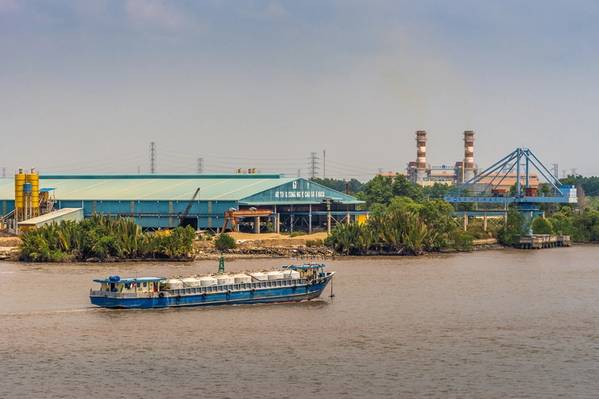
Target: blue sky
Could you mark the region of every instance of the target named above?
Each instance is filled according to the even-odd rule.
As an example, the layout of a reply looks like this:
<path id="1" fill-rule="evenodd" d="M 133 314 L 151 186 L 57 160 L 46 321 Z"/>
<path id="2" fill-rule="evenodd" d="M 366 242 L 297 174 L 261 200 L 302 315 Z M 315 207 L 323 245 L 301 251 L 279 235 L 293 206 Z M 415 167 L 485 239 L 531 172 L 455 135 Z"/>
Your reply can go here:
<path id="1" fill-rule="evenodd" d="M 327 150 L 328 175 L 366 178 L 378 169 L 401 170 L 415 157 L 414 130 L 423 129 L 429 131 L 429 161 L 438 165 L 462 159 L 462 130 L 472 129 L 477 132 L 475 158 L 482 167 L 518 146 L 530 147 L 547 163 L 559 162 L 560 169 L 576 168 L 582 173 L 599 174 L 599 165 L 595 160 L 598 127 L 599 3 L 591 1 L 257 1 L 171 1 L 149 0 L 109 1 L 34 1 L 0 0 L 0 130 L 4 145 L 0 149 L 0 168 L 36 167 L 45 172 L 134 172 L 148 170 L 147 144 L 153 140 L 157 145 L 159 172 L 194 172 L 197 158 L 203 156 L 207 171 L 219 172 L 244 167 L 295 174 L 298 168 L 305 174 L 309 152 Z"/>

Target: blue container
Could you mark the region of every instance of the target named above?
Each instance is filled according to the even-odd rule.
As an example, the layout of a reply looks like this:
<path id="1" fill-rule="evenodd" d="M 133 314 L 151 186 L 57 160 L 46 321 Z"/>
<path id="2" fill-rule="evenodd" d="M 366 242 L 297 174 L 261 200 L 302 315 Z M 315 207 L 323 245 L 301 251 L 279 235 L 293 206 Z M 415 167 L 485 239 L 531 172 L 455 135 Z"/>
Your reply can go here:
<path id="1" fill-rule="evenodd" d="M 25 182 L 23 186 L 23 190 L 24 194 L 31 194 L 32 192 L 32 184 L 28 182 Z"/>

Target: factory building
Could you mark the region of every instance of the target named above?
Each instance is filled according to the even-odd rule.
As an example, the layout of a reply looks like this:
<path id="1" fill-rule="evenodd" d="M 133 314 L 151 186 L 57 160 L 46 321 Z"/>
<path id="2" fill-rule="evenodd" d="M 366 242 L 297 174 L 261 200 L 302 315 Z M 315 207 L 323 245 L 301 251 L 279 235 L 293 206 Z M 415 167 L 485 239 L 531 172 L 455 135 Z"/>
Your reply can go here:
<path id="1" fill-rule="evenodd" d="M 474 155 L 474 143 L 475 135 L 474 131 L 464 131 L 463 135 L 464 149 L 464 155 L 463 159 L 452 164 L 432 165 L 428 164 L 426 158 L 427 146 L 427 132 L 423 130 L 416 131 L 416 161 L 409 162 L 406 169 L 406 174 L 411 181 L 422 186 L 431 186 L 437 183 L 441 184 L 450 185 L 460 184 L 468 181 L 476 176 L 478 172 L 478 167 L 475 162 Z M 516 173 L 512 171 L 500 171 L 487 177 L 477 184 L 476 188 L 482 190 L 487 186 L 494 186 L 498 194 L 509 192 L 510 188 L 516 183 Z M 535 190 L 538 186 L 538 177 L 531 174 L 529 183 Z"/>
<path id="2" fill-rule="evenodd" d="M 464 157 L 462 161 L 455 162 L 454 164 L 432 165 L 428 164 L 426 159 L 427 131 L 421 130 L 416 132 L 416 138 L 417 156 L 416 161 L 409 162 L 406 171 L 407 175 L 411 181 L 423 186 L 430 186 L 436 183 L 451 185 L 467 181 L 476 175 L 477 171 L 477 166 L 474 161 L 474 131 L 464 131 Z"/>
<path id="3" fill-rule="evenodd" d="M 39 176 L 40 192 L 52 192 L 52 197 L 48 199 L 54 209 L 81 208 L 85 218 L 95 214 L 130 217 L 143 227 L 148 229 L 171 228 L 181 225 L 190 225 L 199 229 L 236 229 L 260 231 L 268 227 L 275 231 L 310 231 L 329 228 L 336 223 L 352 221 L 364 216 L 365 212 L 357 210 L 357 206 L 363 203 L 354 197 L 331 189 L 303 178 L 287 178 L 277 174 L 191 175 L 43 175 Z M 0 179 L 0 215 L 14 214 L 17 183 L 21 185 L 22 178 L 17 174 L 15 179 Z"/>

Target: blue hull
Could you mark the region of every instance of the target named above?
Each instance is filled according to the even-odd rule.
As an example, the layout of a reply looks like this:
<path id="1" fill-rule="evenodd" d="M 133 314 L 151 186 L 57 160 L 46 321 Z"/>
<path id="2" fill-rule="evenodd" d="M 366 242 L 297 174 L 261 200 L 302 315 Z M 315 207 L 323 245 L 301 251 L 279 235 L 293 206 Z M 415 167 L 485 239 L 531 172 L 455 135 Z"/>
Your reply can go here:
<path id="1" fill-rule="evenodd" d="M 314 299 L 320 295 L 332 277 L 328 277 L 319 283 L 294 287 L 281 287 L 262 289 L 221 292 L 202 294 L 179 295 L 175 296 L 167 295 L 163 297 L 127 298 L 118 298 L 106 296 L 90 296 L 91 303 L 98 306 L 108 308 L 137 308 L 141 309 L 175 307 L 206 306 L 267 303 L 290 302 Z"/>

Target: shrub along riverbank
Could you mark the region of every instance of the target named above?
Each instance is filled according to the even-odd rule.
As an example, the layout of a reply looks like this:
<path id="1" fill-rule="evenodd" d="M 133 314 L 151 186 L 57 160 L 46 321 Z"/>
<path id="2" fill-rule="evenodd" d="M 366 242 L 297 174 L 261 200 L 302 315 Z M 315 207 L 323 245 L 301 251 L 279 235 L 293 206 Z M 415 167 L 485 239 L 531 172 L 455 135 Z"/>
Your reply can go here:
<path id="1" fill-rule="evenodd" d="M 513 209 L 509 211 L 506 226 L 499 231 L 499 241 L 506 245 L 513 245 L 521 234 L 528 234 L 530 228 L 536 234 L 545 234 L 570 235 L 572 242 L 584 243 L 599 242 L 599 210 L 589 207 L 580 210 L 567 206 L 563 206 L 559 210 L 547 213 L 546 217 L 536 217 L 529 225 L 522 214 Z"/>
<path id="2" fill-rule="evenodd" d="M 44 226 L 38 229 L 26 232 L 22 235 L 21 260 L 37 262 L 56 262 L 98 260 L 167 259 L 188 259 L 192 256 L 195 231 L 190 227 L 174 229 L 167 234 L 144 232 L 132 219 L 122 218 L 111 218 L 97 215 L 79 222 L 70 221 Z"/>
<path id="3" fill-rule="evenodd" d="M 464 231 L 452 216 L 453 207 L 445 201 L 436 199 L 417 202 L 407 197 L 394 197 L 388 205 L 378 204 L 373 205 L 368 220 L 362 224 L 355 223 L 338 225 L 327 239 L 326 244 L 332 247 L 336 252 L 347 255 L 399 254 L 408 255 L 418 255 L 428 252 L 433 252 L 449 248 L 464 251 L 472 249 L 473 235 Z"/>

